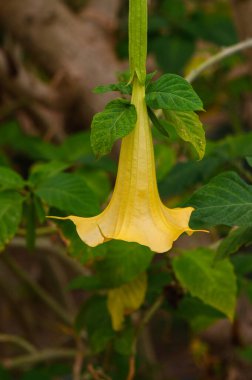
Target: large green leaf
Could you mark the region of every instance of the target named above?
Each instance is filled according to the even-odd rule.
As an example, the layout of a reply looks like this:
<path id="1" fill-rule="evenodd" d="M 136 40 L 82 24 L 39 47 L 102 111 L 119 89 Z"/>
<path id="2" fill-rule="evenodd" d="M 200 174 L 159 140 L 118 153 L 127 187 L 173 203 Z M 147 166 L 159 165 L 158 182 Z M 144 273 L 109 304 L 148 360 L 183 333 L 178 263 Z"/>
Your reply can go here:
<path id="1" fill-rule="evenodd" d="M 17 193 L 13 191 L 8 191 L 4 192 L 0 192 L 0 250 L 12 239 L 16 232 L 20 223 L 22 214 L 22 209 L 23 197 Z"/>
<path id="2" fill-rule="evenodd" d="M 71 165 L 61 161 L 50 161 L 52 162 L 44 163 L 38 163 L 33 166 L 30 173 L 29 180 L 33 185 L 37 185 L 42 182 L 54 176 L 68 168 Z"/>
<path id="3" fill-rule="evenodd" d="M 65 173 L 61 173 L 53 177 L 49 178 L 40 184 L 35 191 L 38 196 L 49 205 L 70 214 L 74 214 L 80 216 L 92 216 L 99 212 L 99 208 L 97 198 L 87 185 L 83 177 L 73 174 Z"/>
<path id="4" fill-rule="evenodd" d="M 213 263 L 214 255 L 214 251 L 204 248 L 200 248 L 193 250 L 184 252 L 179 256 L 174 258 L 172 263 L 175 274 L 177 278 L 185 289 L 189 291 L 191 295 L 197 297 L 207 304 L 222 312 L 233 320 L 236 302 L 236 279 L 232 265 L 228 259 L 220 261 L 214 265 Z"/>
<path id="5" fill-rule="evenodd" d="M 108 103 L 103 112 L 96 114 L 93 119 L 91 127 L 91 143 L 94 153 L 98 156 L 102 156 L 110 152 L 115 141 L 129 134 L 133 129 L 135 125 L 137 120 L 137 116 L 136 111 L 134 106 L 127 101 L 122 99 L 118 99 L 112 101 Z"/>
<path id="6" fill-rule="evenodd" d="M 100 261 L 98 261 L 96 265 L 97 273 L 105 287 L 110 288 L 117 287 L 121 285 L 134 279 L 138 275 L 143 272 L 147 269 L 152 259 L 153 254 L 147 247 L 140 245 L 136 243 L 131 243 L 120 241 L 111 241 L 106 243 L 105 248 L 106 246 L 107 253 L 104 259 Z"/>
<path id="7" fill-rule="evenodd" d="M 205 133 L 203 127 L 198 115 L 194 112 L 190 111 L 191 112 L 177 111 L 165 110 L 164 113 L 166 118 L 168 122 L 175 130 L 179 137 L 183 139 L 183 140 L 192 144 L 197 152 L 199 159 L 202 159 L 204 155 L 206 146 Z"/>
<path id="8" fill-rule="evenodd" d="M 194 193 L 194 194 L 187 204 L 195 208 L 197 210 L 192 214 L 191 221 L 191 226 L 196 227 L 207 227 L 219 225 L 238 226 L 252 226 L 252 187 L 246 183 L 234 172 L 226 172 L 215 177 L 206 185 Z"/>
<path id="9" fill-rule="evenodd" d="M 197 298 L 192 297 L 188 295 L 189 296 L 185 296 L 179 304 L 178 311 L 178 315 L 187 320 L 191 327 L 195 332 L 199 332 L 206 329 L 208 327 L 218 320 L 224 317 L 222 313 L 209 305 L 201 301 Z"/>
<path id="10" fill-rule="evenodd" d="M 0 167 L 0 190 L 5 190 L 9 189 L 10 190 L 19 190 L 23 188 L 25 184 L 25 183 L 21 176 L 16 172 L 9 168 L 4 167 Z"/>
<path id="11" fill-rule="evenodd" d="M 148 106 L 154 109 L 165 109 L 177 111 L 190 111 L 203 110 L 203 106 L 202 102 L 191 86 L 186 80 L 179 76 L 174 74 L 165 74 L 156 81 L 150 84 L 147 89 L 146 98 L 146 102 Z"/>
<path id="12" fill-rule="evenodd" d="M 217 250 L 216 257 L 216 259 L 220 259 L 224 258 L 233 253 L 237 252 L 242 246 L 247 245 L 251 245 L 252 243 L 252 226 L 250 227 L 242 227 L 234 230 L 230 232 L 228 236 L 224 239 L 221 242 Z"/>

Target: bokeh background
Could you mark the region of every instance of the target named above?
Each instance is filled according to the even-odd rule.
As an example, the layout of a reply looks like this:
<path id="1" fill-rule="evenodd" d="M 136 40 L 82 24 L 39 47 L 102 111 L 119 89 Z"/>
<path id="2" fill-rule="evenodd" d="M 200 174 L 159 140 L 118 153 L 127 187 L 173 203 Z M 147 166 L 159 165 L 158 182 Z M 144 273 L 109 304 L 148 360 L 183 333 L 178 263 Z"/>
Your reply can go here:
<path id="1" fill-rule="evenodd" d="M 91 151 L 89 139 L 90 124 L 94 113 L 101 111 L 114 94 L 96 95 L 92 90 L 98 85 L 115 82 L 126 75 L 128 67 L 127 0 L 0 0 L 0 166 L 14 169 L 27 181 L 32 171 L 39 176 L 38 166 L 58 162 L 47 170 L 58 172 L 77 173 L 83 177 L 94 194 L 100 207 L 106 203 L 115 181 L 119 145 L 117 144 L 109 156 L 97 161 Z M 0 274 L 0 379 L 43 380 L 125 379 L 127 374 L 128 358 L 120 352 L 114 352 L 110 344 L 92 359 L 83 359 L 82 354 L 86 328 L 96 330 L 101 320 L 95 319 L 101 312 L 100 308 L 89 317 L 81 318 L 81 309 L 93 291 L 80 289 L 73 281 L 77 276 L 92 276 L 92 264 L 100 254 L 83 247 L 71 226 L 60 226 L 60 233 L 53 224 L 44 220 L 50 200 L 30 195 L 26 199 L 18 228 L 13 239 L 1 239 Z M 239 281 L 244 285 L 239 295 L 236 320 L 233 324 L 209 311 L 202 316 L 202 304 L 190 302 L 183 311 L 178 306 L 183 294 L 182 289 L 174 282 L 155 279 L 153 285 L 165 293 L 165 305 L 144 330 L 139 343 L 139 352 L 137 380 L 252 380 L 252 348 L 251 261 L 235 261 L 240 274 Z M 251 159 L 246 162 L 246 157 L 252 156 L 252 49 L 234 55 L 203 72 L 193 84 L 204 103 L 205 113 L 201 115 L 208 141 L 206 158 L 200 162 L 195 161 L 195 152 L 174 135 L 168 140 L 154 133 L 157 173 L 161 195 L 168 205 L 174 205 L 188 198 L 191 193 L 214 175 L 228 169 L 237 170 L 244 179 L 251 182 Z M 252 36 L 252 0 L 150 0 L 149 5 L 149 37 L 148 72 L 157 70 L 157 76 L 168 71 L 184 76 L 221 49 Z M 227 226 L 212 230 L 210 235 L 198 234 L 191 238 L 181 238 L 176 247 L 192 248 L 216 243 L 229 232 Z M 2 201 L 0 211 L 0 229 L 3 234 L 2 220 L 5 214 L 5 205 Z M 73 326 L 77 324 L 84 332 L 80 339 Z M 163 264 L 163 258 L 155 260 L 155 268 Z M 85 370 L 81 376 L 78 371 L 84 360 Z M 242 251 L 249 258 L 250 249 L 242 247 Z M 29 194 L 30 189 L 24 187 L 23 194 Z M 94 327 L 90 326 L 90 320 L 94 319 Z M 72 321 L 77 314 L 77 323 Z M 37 352 L 43 355 L 36 359 Z"/>

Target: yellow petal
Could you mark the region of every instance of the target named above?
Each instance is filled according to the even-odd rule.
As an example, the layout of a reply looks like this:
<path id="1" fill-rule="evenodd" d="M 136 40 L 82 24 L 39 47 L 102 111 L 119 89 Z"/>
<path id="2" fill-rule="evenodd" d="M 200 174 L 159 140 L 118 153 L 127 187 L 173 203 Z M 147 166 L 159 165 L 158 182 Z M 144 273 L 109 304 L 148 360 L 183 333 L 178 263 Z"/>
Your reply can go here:
<path id="1" fill-rule="evenodd" d="M 193 207 L 169 209 L 163 205 L 158 194 L 152 137 L 150 128 L 145 100 L 145 88 L 135 79 L 133 86 L 132 102 L 136 108 L 138 117 L 136 125 L 133 131 L 127 136 L 123 138 L 121 148 L 117 177 L 114 191 L 111 199 L 105 210 L 98 216 L 89 218 L 85 218 L 74 216 L 67 217 L 75 223 L 80 238 L 87 244 L 93 247 L 111 239 L 118 239 L 137 243 L 148 246 L 152 250 L 156 252 L 164 252 L 170 250 L 174 241 L 184 232 L 190 233 L 194 232 L 189 227 L 190 216 L 193 211 Z"/>

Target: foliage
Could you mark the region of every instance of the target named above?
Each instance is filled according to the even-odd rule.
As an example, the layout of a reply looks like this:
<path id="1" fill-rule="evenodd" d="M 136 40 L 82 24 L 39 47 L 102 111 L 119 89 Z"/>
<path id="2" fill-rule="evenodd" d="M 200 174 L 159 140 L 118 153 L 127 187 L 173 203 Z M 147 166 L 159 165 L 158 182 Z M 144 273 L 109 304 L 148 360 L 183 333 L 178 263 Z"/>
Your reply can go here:
<path id="1" fill-rule="evenodd" d="M 101 379 L 122 379 L 127 377 L 132 358 L 136 357 L 135 367 L 140 371 L 139 379 L 148 379 L 149 373 L 145 351 L 137 352 L 137 342 L 142 332 L 157 310 L 161 310 L 161 324 L 182 323 L 187 335 L 192 337 L 221 319 L 228 319 L 231 324 L 236 316 L 236 304 L 241 293 L 252 299 L 251 266 L 252 226 L 252 176 L 251 172 L 252 134 L 239 113 L 235 115 L 230 102 L 234 101 L 237 111 L 241 109 L 239 100 L 244 92 L 244 78 L 222 80 L 223 72 L 236 66 L 241 60 L 223 63 L 216 77 L 211 71 L 195 85 L 197 93 L 188 82 L 180 76 L 196 53 L 196 44 L 199 39 L 220 46 L 237 42 L 234 27 L 227 10 L 223 11 L 217 7 L 208 12 L 201 3 L 189 11 L 182 0 L 159 0 L 150 15 L 150 52 L 154 53 L 161 69 L 178 73 L 161 75 L 155 80 L 155 73 L 146 75 L 141 69 L 138 74 L 146 88 L 146 99 L 155 145 L 155 156 L 159 191 L 166 204 L 173 207 L 190 206 L 195 208 L 190 223 L 193 229 L 207 229 L 210 234 L 200 233 L 192 237 L 184 237 L 170 253 L 155 256 L 147 247 L 134 243 L 111 241 L 94 248 L 86 246 L 79 238 L 74 227 L 69 222 L 52 220 L 46 216 L 65 216 L 70 214 L 89 218 L 99 213 L 110 196 L 116 176 L 116 150 L 113 145 L 133 130 L 137 117 L 135 108 L 128 100 L 133 87 L 125 80 L 113 84 L 96 87 L 95 92 L 101 94 L 111 91 L 119 91 L 121 98 L 110 101 L 103 111 L 94 116 L 90 131 L 72 133 L 59 144 L 26 134 L 15 115 L 4 119 L 0 127 L 0 249 L 8 251 L 12 246 L 12 238 L 25 239 L 26 248 L 35 255 L 40 248 L 41 236 L 49 242 L 53 248 L 58 247 L 76 270 L 63 291 L 78 294 L 78 311 L 68 310 L 74 320 L 70 326 L 59 326 L 62 332 L 71 338 L 72 345 L 81 342 L 86 347 L 82 366 L 87 369 L 91 362 Z M 59 367 L 44 364 L 23 371 L 20 380 L 44 379 L 52 380 L 60 376 L 68 376 L 72 369 L 68 365 Z M 220 121 L 215 129 L 199 120 L 210 120 L 213 111 L 218 115 L 224 110 L 228 117 L 224 127 Z M 5 365 L 0 370 L 0 379 L 12 380 L 12 371 Z M 118 49 L 123 56 L 125 33 L 120 30 Z M 143 61 L 142 52 L 137 52 L 136 61 Z M 83 375 L 88 380 L 92 376 L 83 369 Z M 197 92 L 202 97 L 206 111 L 202 116 L 203 104 Z M 190 250 L 190 238 L 196 248 Z M 240 355 L 252 357 L 244 350 Z M 210 138 L 205 139 L 205 129 Z M 133 68 L 139 63 L 131 62 Z"/>

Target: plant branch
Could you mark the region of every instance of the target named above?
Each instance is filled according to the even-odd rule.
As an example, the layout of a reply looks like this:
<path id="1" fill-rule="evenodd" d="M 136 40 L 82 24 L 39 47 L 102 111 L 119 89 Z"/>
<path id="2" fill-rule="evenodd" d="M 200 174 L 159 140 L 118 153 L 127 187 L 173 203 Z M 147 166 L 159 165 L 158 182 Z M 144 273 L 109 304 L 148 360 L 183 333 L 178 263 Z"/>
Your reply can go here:
<path id="1" fill-rule="evenodd" d="M 72 358 L 76 356 L 76 350 L 72 349 L 59 349 L 55 348 L 57 349 L 47 349 L 39 352 L 35 352 L 28 355 L 21 356 L 17 358 L 11 359 L 4 359 L 3 362 L 4 367 L 8 369 L 13 369 L 18 368 L 24 366 L 33 364 L 49 360 L 68 358 Z"/>
<path id="2" fill-rule="evenodd" d="M 13 260 L 9 254 L 3 254 L 3 257 L 2 255 L 4 261 L 11 270 L 18 278 L 29 286 L 35 294 L 41 298 L 47 305 L 49 307 L 59 316 L 66 324 L 71 326 L 73 322 L 73 318 L 66 312 L 64 308 L 55 301 L 41 286 L 35 283 L 22 268 Z"/>
<path id="3" fill-rule="evenodd" d="M 220 52 L 210 58 L 202 64 L 197 68 L 191 72 L 189 74 L 186 78 L 186 80 L 190 83 L 194 82 L 200 75 L 201 73 L 217 63 L 230 56 L 240 51 L 250 48 L 252 48 L 252 38 L 251 38 L 236 44 L 224 49 Z"/>
<path id="4" fill-rule="evenodd" d="M 161 306 L 164 300 L 164 297 L 162 293 L 155 301 L 150 308 L 149 308 L 140 322 L 136 330 L 135 336 L 132 344 L 131 351 L 131 355 L 129 361 L 129 370 L 127 378 L 127 380 L 133 380 L 135 376 L 135 363 L 136 347 L 138 339 L 141 333 L 144 328 L 150 321 L 154 315 Z"/>
<path id="5" fill-rule="evenodd" d="M 30 343 L 23 338 L 19 336 L 16 335 L 0 334 L 0 342 L 3 342 L 12 343 L 22 348 L 28 352 L 31 353 L 33 353 L 37 351 L 35 347 Z"/>
<path id="6" fill-rule="evenodd" d="M 46 237 L 47 238 L 41 236 L 36 239 L 36 247 L 41 250 L 48 252 L 51 254 L 53 254 L 58 257 L 63 261 L 77 273 L 81 275 L 85 276 L 90 274 L 85 267 L 81 265 L 78 261 L 71 257 L 66 253 L 66 250 L 58 245 L 54 244 Z M 26 242 L 23 236 L 17 236 L 11 241 L 10 245 L 15 248 L 26 248 Z"/>

